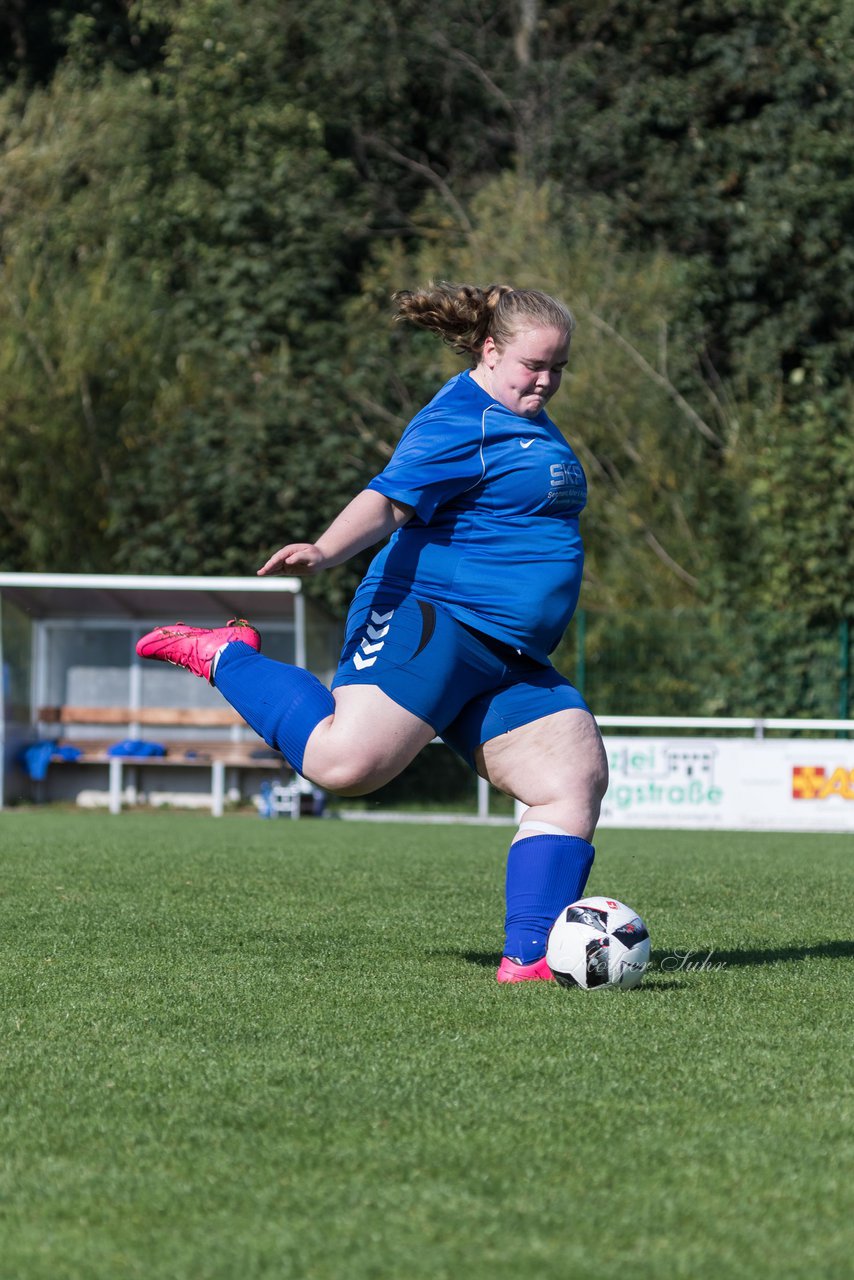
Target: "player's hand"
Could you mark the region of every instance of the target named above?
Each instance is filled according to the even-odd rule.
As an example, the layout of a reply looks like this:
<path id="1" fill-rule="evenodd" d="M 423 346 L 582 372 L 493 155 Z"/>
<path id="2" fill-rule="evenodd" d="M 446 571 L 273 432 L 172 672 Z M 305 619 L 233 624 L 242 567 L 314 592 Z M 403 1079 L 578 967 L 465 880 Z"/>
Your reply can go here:
<path id="1" fill-rule="evenodd" d="M 325 566 L 326 558 L 315 544 L 305 543 L 287 544 L 272 555 L 268 561 L 257 571 L 258 576 L 280 575 L 285 576 L 308 576 L 317 572 Z"/>

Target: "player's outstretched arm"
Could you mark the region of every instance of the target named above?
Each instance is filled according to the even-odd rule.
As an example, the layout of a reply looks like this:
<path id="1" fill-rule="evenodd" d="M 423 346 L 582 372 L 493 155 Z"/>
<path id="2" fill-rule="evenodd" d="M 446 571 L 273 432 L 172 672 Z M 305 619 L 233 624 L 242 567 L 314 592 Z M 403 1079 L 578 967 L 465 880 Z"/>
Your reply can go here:
<path id="1" fill-rule="evenodd" d="M 258 571 L 258 575 L 308 576 L 346 561 L 360 551 L 386 538 L 409 519 L 414 512 L 411 506 L 394 502 L 374 490 L 366 489 L 359 493 L 344 509 L 315 543 L 300 543 L 288 544 L 276 552 Z"/>

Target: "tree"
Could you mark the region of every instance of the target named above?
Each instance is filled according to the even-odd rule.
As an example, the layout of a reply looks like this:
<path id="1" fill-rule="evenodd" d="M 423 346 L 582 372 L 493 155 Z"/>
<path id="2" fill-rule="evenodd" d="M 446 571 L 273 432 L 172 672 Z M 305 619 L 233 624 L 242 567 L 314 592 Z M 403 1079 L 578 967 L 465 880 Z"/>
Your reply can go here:
<path id="1" fill-rule="evenodd" d="M 826 0 L 753 0 L 747 5 L 718 0 L 693 0 L 688 4 L 594 5 L 577 11 L 556 7 L 547 18 L 555 54 L 543 63 L 542 113 L 553 121 L 571 121 L 570 129 L 544 128 L 547 172 L 569 189 L 602 194 L 614 228 L 633 246 L 661 243 L 671 252 L 704 262 L 702 308 L 709 327 L 711 358 L 719 374 L 739 376 L 751 398 L 763 393 L 763 381 L 817 361 L 826 377 L 845 377 L 850 358 L 854 304 L 850 227 L 854 213 L 854 187 L 850 175 L 850 142 L 854 113 L 849 77 L 854 47 L 854 5 Z"/>
<path id="2" fill-rule="evenodd" d="M 359 200 L 348 165 L 327 155 L 319 121 L 290 101 L 267 57 L 269 30 L 262 21 L 245 29 L 227 5 L 209 3 L 179 17 L 161 69 L 149 78 L 69 66 L 42 91 L 6 93 L 2 119 L 6 178 L 2 199 L 2 375 L 6 380 L 0 489 L 6 498 L 0 532 L 2 554 L 20 567 L 111 567 L 115 555 L 126 565 L 131 545 L 145 537 L 147 562 L 170 568 L 176 543 L 172 494 L 162 491 L 163 536 L 152 530 L 152 476 L 166 474 L 178 424 L 184 447 L 182 474 L 193 489 L 222 493 L 223 471 L 210 447 L 231 431 L 245 440 L 276 431 L 290 408 L 313 415 L 288 426 L 315 444 L 320 472 L 329 437 L 317 437 L 317 385 L 333 364 L 334 316 L 347 247 L 359 231 Z M 222 520 L 198 541 L 185 530 L 181 563 L 214 565 L 236 534 Z M 230 428 L 220 407 L 234 406 L 235 424 Z M 297 391 L 303 377 L 315 387 L 314 395 Z M 256 526 L 256 546 L 266 546 L 268 535 Z M 275 406 L 268 386 L 276 386 L 282 399 Z"/>
<path id="3" fill-rule="evenodd" d="M 7 0 L 0 14 L 0 85 L 22 82 L 28 85 L 48 83 L 70 52 L 91 67 L 110 65 L 127 72 L 151 66 L 158 60 L 164 29 L 154 22 L 140 23 L 137 5 L 130 0 L 98 0 L 94 4 L 85 0 Z"/>
<path id="4" fill-rule="evenodd" d="M 109 83 L 93 96 L 68 83 L 35 93 L 22 103 L 16 93 L 7 93 L 0 108 L 0 126 L 5 152 L 0 214 L 2 224 L 0 278 L 0 550 L 4 564 L 18 568 L 66 570 L 108 568 L 107 506 L 123 462 L 126 435 L 140 428 L 163 371 L 163 300 L 140 263 L 127 254 L 128 211 L 138 204 L 146 170 L 127 162 L 136 152 L 137 110 L 146 100 L 137 85 Z"/>

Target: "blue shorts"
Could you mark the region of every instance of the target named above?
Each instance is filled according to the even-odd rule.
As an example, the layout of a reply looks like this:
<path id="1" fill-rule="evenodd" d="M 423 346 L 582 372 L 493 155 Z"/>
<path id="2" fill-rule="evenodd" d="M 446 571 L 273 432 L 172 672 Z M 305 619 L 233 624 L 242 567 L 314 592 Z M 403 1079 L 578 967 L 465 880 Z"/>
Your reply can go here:
<path id="1" fill-rule="evenodd" d="M 485 741 L 563 709 L 590 710 L 576 689 L 558 672 L 459 622 L 440 606 L 408 596 L 389 594 L 378 593 L 368 604 L 354 605 L 347 619 L 346 636 L 332 688 L 356 684 L 374 685 L 428 725 L 474 769 L 473 751 Z"/>

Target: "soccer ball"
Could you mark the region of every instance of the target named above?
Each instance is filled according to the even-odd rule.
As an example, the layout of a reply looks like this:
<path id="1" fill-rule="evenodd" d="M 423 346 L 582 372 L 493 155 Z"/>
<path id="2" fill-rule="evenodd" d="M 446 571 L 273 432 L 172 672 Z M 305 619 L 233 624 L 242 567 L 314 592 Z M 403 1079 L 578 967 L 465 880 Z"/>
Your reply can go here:
<path id="1" fill-rule="evenodd" d="M 613 988 L 630 989 L 639 985 L 650 960 L 650 938 L 645 924 L 633 909 L 613 899 L 595 896 L 581 899 L 564 909 L 553 925 L 548 938 L 546 960 L 557 981 L 563 986 L 594 990 Z"/>

